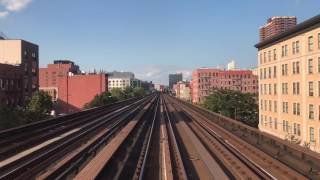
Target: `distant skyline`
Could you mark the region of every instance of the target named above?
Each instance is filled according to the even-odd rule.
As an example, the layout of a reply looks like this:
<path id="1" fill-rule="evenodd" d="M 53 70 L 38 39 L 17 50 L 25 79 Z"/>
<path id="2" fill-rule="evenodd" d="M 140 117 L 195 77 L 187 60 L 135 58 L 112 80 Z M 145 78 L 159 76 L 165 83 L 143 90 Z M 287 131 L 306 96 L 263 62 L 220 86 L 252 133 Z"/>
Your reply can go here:
<path id="1" fill-rule="evenodd" d="M 185 78 L 190 79 L 192 70 L 201 67 L 215 67 L 219 65 L 226 65 L 230 60 L 235 60 L 239 68 L 251 68 L 257 65 L 257 51 L 253 46 L 258 42 L 259 36 L 258 28 L 266 23 L 268 18 L 274 16 L 297 16 L 298 23 L 310 18 L 319 14 L 320 0 L 275 0 L 263 1 L 249 0 L 245 1 L 235 0 L 222 1 L 214 0 L 157 0 L 153 1 L 147 0 L 120 0 L 116 1 L 106 0 L 50 0 L 0 0 L 0 30 L 10 38 L 23 39 L 38 44 L 40 48 L 40 66 L 44 67 L 56 59 L 70 59 L 80 66 L 82 70 L 88 71 L 93 69 L 111 71 L 133 71 L 137 77 L 143 80 L 151 80 L 156 83 L 168 84 L 168 73 L 182 72 Z"/>

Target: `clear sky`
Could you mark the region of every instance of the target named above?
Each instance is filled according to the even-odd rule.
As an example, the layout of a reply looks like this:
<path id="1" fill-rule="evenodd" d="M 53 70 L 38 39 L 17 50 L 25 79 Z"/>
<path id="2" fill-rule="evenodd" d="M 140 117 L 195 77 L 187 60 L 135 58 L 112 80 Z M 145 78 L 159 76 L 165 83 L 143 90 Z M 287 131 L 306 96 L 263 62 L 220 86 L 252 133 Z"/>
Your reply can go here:
<path id="1" fill-rule="evenodd" d="M 44 67 L 55 59 L 70 59 L 79 64 L 82 70 L 101 69 L 109 71 L 118 70 L 133 71 L 137 77 L 146 80 L 152 80 L 157 83 L 168 83 L 168 73 L 183 72 L 188 79 L 192 70 L 199 67 L 214 67 L 225 64 L 232 59 L 236 60 L 238 68 L 256 67 L 256 50 L 253 45 L 258 42 L 258 28 L 266 23 L 267 18 L 273 16 L 293 15 L 298 17 L 298 23 L 320 13 L 320 0 L 173 0 L 0 0 L 0 31 L 4 32 L 9 38 L 21 38 L 35 43 L 40 46 L 40 66 Z"/>

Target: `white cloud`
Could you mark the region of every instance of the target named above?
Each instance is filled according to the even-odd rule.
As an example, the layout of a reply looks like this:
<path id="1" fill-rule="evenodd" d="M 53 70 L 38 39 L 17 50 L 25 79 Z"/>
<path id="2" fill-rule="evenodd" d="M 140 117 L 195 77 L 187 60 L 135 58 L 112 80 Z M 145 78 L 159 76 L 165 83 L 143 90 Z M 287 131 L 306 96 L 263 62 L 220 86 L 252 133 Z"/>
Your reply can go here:
<path id="1" fill-rule="evenodd" d="M 20 11 L 28 6 L 32 1 L 33 0 L 0 0 L 0 6 L 1 6 L 5 9 L 7 10 L 5 11 L 1 11 L 0 14 L 0 18 L 4 18 L 5 17 L 11 12 L 16 12 Z"/>
<path id="2" fill-rule="evenodd" d="M 0 14 L 0 18 L 4 18 L 10 13 L 7 11 L 1 11 Z"/>

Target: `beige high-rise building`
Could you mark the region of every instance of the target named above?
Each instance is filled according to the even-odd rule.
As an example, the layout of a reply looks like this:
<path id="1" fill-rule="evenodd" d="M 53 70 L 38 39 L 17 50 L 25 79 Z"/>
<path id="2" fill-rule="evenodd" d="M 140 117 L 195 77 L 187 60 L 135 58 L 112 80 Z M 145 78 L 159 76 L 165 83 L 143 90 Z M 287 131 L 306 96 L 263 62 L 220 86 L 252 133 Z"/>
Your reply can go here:
<path id="1" fill-rule="evenodd" d="M 303 146 L 307 146 L 314 151 L 320 152 L 320 15 L 319 15 L 299 24 L 293 28 L 255 45 L 258 49 L 259 69 L 259 115 L 260 119 L 259 126 L 260 130 L 290 141 L 292 141 Z"/>
<path id="2" fill-rule="evenodd" d="M 22 40 L 16 39 L 0 39 L 0 63 L 12 65 L 21 67 L 21 74 L 23 75 L 22 80 L 22 93 L 23 101 L 30 98 L 39 87 L 39 69 L 38 65 L 39 61 L 39 49 L 38 45 Z"/>

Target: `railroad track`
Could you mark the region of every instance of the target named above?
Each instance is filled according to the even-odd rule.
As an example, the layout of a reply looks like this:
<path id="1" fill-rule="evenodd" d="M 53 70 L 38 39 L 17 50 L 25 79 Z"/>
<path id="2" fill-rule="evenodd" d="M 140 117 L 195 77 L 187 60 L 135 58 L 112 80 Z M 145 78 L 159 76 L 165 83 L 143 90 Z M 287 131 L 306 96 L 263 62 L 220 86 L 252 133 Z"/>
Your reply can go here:
<path id="1" fill-rule="evenodd" d="M 181 180 L 196 179 L 307 179 L 306 176 L 269 155 L 225 129 L 222 125 L 216 123 L 196 107 L 166 95 L 160 94 L 154 94 L 147 97 L 114 104 L 110 106 L 79 115 L 72 115 L 66 119 L 66 125 L 59 121 L 56 126 L 51 120 L 47 125 L 37 124 L 33 127 L 40 126 L 39 131 L 34 131 L 31 139 L 39 138 L 39 142 L 28 148 L 24 149 L 19 153 L 0 161 L 0 179 L 57 179 L 73 179 L 77 180 L 90 179 L 133 179 L 138 180 L 159 179 L 170 180 L 177 179 Z M 40 129 L 46 129 L 50 127 L 57 127 L 51 137 Z M 70 128 L 58 131 L 59 125 L 68 127 Z M 47 136 L 47 139 L 41 141 L 41 136 Z M 12 141 L 19 139 L 20 133 L 17 138 L 13 137 Z M 4 136 L 9 132 L 3 132 Z M 77 120 L 78 116 L 83 117 Z"/>
<path id="2" fill-rule="evenodd" d="M 217 160 L 224 169 L 229 172 L 232 178 L 241 179 L 306 179 L 308 178 L 277 160 L 238 138 L 211 121 L 207 118 L 190 107 L 185 105 L 179 101 L 169 97 L 167 97 L 168 101 L 174 104 L 174 106 L 184 117 L 184 119 L 189 119 L 190 123 L 187 124 L 205 145 L 206 143 L 206 147 Z"/>
<path id="3" fill-rule="evenodd" d="M 0 132 L 0 161 L 5 159 L 24 150 L 41 143 L 51 138 L 67 132 L 72 129 L 79 128 L 84 124 L 97 118 L 107 114 L 116 110 L 128 104 L 133 103 L 137 99 L 132 99 L 128 100 L 115 103 L 97 108 L 90 109 L 80 113 L 77 113 L 61 117 L 34 123 L 24 126 L 17 128 L 6 130 Z"/>
<path id="4" fill-rule="evenodd" d="M 78 129 L 76 131 L 66 135 L 58 140 L 38 149 L 33 152 L 15 160 L 11 162 L 1 161 L 0 164 L 0 179 L 32 179 L 39 175 L 43 171 L 49 166 L 55 162 L 69 153 L 72 152 L 84 143 L 88 141 L 99 132 L 104 131 L 112 132 L 108 131 L 114 127 L 120 128 L 119 123 L 127 119 L 130 119 L 130 115 L 138 112 L 138 107 L 140 107 L 148 100 L 150 100 L 150 97 L 141 100 L 136 102 L 132 104 L 119 109 L 88 123 L 83 127 Z M 91 143 L 97 144 L 97 142 L 95 141 Z M 115 124 L 118 126 L 111 126 Z"/>

